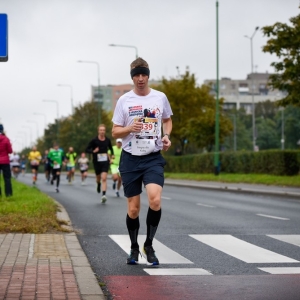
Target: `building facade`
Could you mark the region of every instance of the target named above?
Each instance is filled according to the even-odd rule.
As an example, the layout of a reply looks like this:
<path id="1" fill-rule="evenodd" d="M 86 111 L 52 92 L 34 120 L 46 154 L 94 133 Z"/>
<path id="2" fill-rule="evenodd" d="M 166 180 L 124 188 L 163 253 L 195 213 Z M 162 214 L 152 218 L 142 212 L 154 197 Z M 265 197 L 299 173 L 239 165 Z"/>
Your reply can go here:
<path id="1" fill-rule="evenodd" d="M 244 108 L 247 113 L 252 113 L 252 92 L 253 96 L 254 103 L 262 102 L 267 100 L 274 101 L 279 100 L 285 96 L 281 91 L 277 90 L 272 90 L 268 87 L 269 73 L 251 73 L 244 79 L 233 80 L 229 78 L 224 77 L 219 80 L 219 97 L 225 98 L 224 105 L 224 109 L 228 110 L 231 109 L 237 109 Z M 211 85 L 211 93 L 216 95 L 216 79 L 211 80 L 205 80 L 203 84 Z"/>

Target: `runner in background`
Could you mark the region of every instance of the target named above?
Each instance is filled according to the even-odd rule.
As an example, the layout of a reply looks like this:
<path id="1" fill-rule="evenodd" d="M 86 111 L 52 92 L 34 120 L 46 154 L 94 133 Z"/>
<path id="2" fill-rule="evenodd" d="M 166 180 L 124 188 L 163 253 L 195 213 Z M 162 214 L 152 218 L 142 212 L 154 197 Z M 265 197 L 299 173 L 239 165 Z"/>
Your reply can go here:
<path id="1" fill-rule="evenodd" d="M 13 175 L 15 179 L 17 179 L 20 172 L 20 156 L 14 151 L 12 155 L 10 157 L 11 166 Z"/>
<path id="2" fill-rule="evenodd" d="M 73 147 L 69 147 L 69 151 L 65 155 L 67 163 L 67 178 L 70 184 L 74 180 L 75 168 L 75 161 L 78 153 L 74 152 Z"/>
<path id="3" fill-rule="evenodd" d="M 29 160 L 32 172 L 33 177 L 33 185 L 35 185 L 37 180 L 39 164 L 40 164 L 42 157 L 40 152 L 38 151 L 37 150 L 36 146 L 33 146 L 31 151 L 28 156 L 28 160 Z"/>
<path id="4" fill-rule="evenodd" d="M 26 168 L 27 161 L 25 155 L 21 155 L 20 164 L 22 176 L 25 176 Z"/>
<path id="5" fill-rule="evenodd" d="M 49 153 L 48 152 L 48 157 L 50 161 L 52 169 L 52 175 L 51 184 L 52 186 L 55 180 L 56 182 L 56 187 L 55 189 L 57 193 L 59 192 L 60 176 L 63 163 L 65 156 L 64 158 L 64 153 L 62 149 L 59 148 L 58 144 L 55 143 L 53 147 Z"/>
<path id="6" fill-rule="evenodd" d="M 51 169 L 50 165 L 50 161 L 48 157 L 49 151 L 47 150 L 45 150 L 44 155 L 42 159 L 42 163 L 44 164 L 44 170 L 46 181 L 47 182 L 51 181 L 50 180 Z"/>
<path id="7" fill-rule="evenodd" d="M 110 158 L 108 155 L 108 150 L 112 151 L 111 152 L 111 157 L 113 158 L 114 154 L 112 146 L 111 141 L 106 135 L 106 128 L 104 124 L 100 124 L 98 127 L 98 135 L 90 141 L 87 147 L 85 153 L 93 153 L 93 163 L 96 176 L 97 192 L 100 193 L 101 191 L 101 183 L 102 185 L 102 192 L 101 203 L 105 203 L 107 199 L 106 197 L 107 181 L 107 175 L 109 168 L 110 162 Z"/>
<path id="8" fill-rule="evenodd" d="M 79 166 L 79 168 L 81 175 L 81 185 L 85 185 L 85 180 L 87 177 L 88 168 L 89 164 L 89 160 L 86 156 L 85 153 L 82 153 L 80 158 L 79 158 L 77 162 Z"/>
<path id="9" fill-rule="evenodd" d="M 116 190 L 116 196 L 120 198 L 120 194 L 119 194 L 122 183 L 121 176 L 119 172 L 119 166 L 122 149 L 122 139 L 120 138 L 119 137 L 116 141 L 116 145 L 113 146 L 114 156 L 115 157 L 110 160 L 111 164 L 110 167 L 112 175 L 113 184 L 112 186 L 113 190 Z"/>

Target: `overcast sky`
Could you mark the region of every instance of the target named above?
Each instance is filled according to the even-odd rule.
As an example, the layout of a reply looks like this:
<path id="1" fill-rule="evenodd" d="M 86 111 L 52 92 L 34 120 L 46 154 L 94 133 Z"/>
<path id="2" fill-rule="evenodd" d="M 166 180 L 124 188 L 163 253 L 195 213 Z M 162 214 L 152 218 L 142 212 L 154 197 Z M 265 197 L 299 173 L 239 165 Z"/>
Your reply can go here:
<path id="1" fill-rule="evenodd" d="M 57 87 L 58 84 L 72 85 L 74 105 L 82 104 L 91 98 L 91 85 L 97 85 L 97 64 L 77 63 L 78 60 L 94 61 L 100 64 L 100 85 L 130 83 L 129 65 L 135 58 L 135 48 L 108 47 L 111 43 L 136 46 L 138 50 L 138 55 L 148 61 L 151 70 L 150 79 L 159 79 L 163 76 L 167 78 L 174 77 L 178 74 L 177 65 L 182 74 L 187 66 L 196 75 L 198 83 L 202 84 L 204 79 L 216 79 L 216 0 L 35 0 L 0 0 L 0 13 L 7 13 L 9 20 L 9 62 L 0 62 L 0 118 L 15 150 L 19 151 L 26 139 L 28 146 L 30 137 L 30 126 L 32 134 L 32 141 L 36 139 L 37 131 L 35 121 L 39 126 L 39 135 L 42 135 L 44 128 L 44 117 L 33 113 L 46 114 L 48 124 L 52 123 L 56 117 L 56 104 L 41 100 L 54 100 L 59 102 L 59 116 L 68 116 L 71 112 L 71 89 L 67 87 Z M 251 70 L 250 41 L 245 35 L 252 36 L 256 26 L 261 27 L 279 22 L 288 23 L 290 18 L 299 14 L 299 0 L 219 0 L 219 37 L 220 77 L 229 77 L 233 79 L 244 79 Z M 276 58 L 260 51 L 267 40 L 259 30 L 253 39 L 254 66 L 257 72 L 273 72 L 270 63 Z"/>

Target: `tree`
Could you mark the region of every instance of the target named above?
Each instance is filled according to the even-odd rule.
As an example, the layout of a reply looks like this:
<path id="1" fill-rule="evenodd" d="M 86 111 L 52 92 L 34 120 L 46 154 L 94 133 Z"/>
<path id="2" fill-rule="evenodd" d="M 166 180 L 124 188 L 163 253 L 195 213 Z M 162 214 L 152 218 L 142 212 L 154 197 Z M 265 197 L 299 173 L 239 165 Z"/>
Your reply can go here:
<path id="1" fill-rule="evenodd" d="M 182 152 L 183 154 L 187 141 L 195 144 L 199 148 L 206 148 L 211 151 L 215 140 L 215 99 L 210 93 L 211 88 L 207 85 L 197 86 L 195 75 L 186 70 L 185 74 L 179 76 L 179 77 L 168 80 L 163 78 L 161 84 L 154 87 L 158 90 L 164 92 L 167 96 L 172 108 L 173 114 L 172 118 L 173 122 L 172 139 L 176 141 L 180 144 Z M 225 136 L 230 134 L 232 127 L 230 120 L 220 114 L 220 142 L 223 142 Z M 223 101 L 221 98 L 220 105 L 222 108 Z"/>
<path id="2" fill-rule="evenodd" d="M 270 84 L 272 88 L 277 89 L 281 91 L 286 92 L 286 96 L 278 102 L 280 106 L 287 106 L 289 103 L 300 107 L 300 52 L 299 48 L 300 42 L 300 15 L 299 15 L 290 19 L 291 26 L 287 25 L 288 24 L 278 22 L 271 26 L 266 26 L 262 28 L 264 35 L 270 38 L 267 43 L 263 48 L 263 51 L 271 54 L 275 54 L 280 60 L 279 62 L 274 62 L 270 64 L 275 68 L 275 74 L 270 75 Z"/>
<path id="3" fill-rule="evenodd" d="M 257 125 L 256 123 L 257 133 L 257 138 L 256 143 L 258 146 L 260 150 L 275 149 L 279 149 L 280 147 L 280 136 L 277 131 L 276 128 L 276 122 L 270 119 L 261 117 L 257 119 Z"/>

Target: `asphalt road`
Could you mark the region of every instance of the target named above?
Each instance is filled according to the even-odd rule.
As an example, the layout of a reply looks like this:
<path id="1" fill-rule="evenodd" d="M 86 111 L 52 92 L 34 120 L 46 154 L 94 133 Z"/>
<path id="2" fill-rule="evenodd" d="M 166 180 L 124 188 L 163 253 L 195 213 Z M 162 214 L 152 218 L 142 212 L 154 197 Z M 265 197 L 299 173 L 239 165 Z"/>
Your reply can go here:
<path id="1" fill-rule="evenodd" d="M 101 195 L 96 193 L 96 186 L 93 178 L 88 178 L 86 186 L 81 186 L 77 176 L 73 185 L 69 185 L 63 175 L 59 194 L 55 193 L 54 187 L 46 183 L 41 175 L 38 182 L 38 188 L 60 202 L 66 209 L 71 219 L 73 226 L 78 232 L 78 239 L 100 281 L 105 283 L 110 293 L 110 299 L 290 299 L 300 299 L 300 201 L 295 199 L 280 197 L 198 189 L 176 186 L 164 186 L 162 203 L 162 218 L 153 244 L 161 264 L 158 268 L 146 267 L 143 258 L 138 266 L 129 266 L 125 263 L 129 248 L 127 230 L 125 225 L 126 213 L 126 197 L 117 198 L 111 188 L 111 181 L 108 181 L 107 204 L 101 204 Z M 145 219 L 148 207 L 145 191 L 143 192 L 140 219 L 140 246 L 142 245 L 146 229 Z M 29 184 L 32 178 L 28 175 L 19 179 Z"/>

